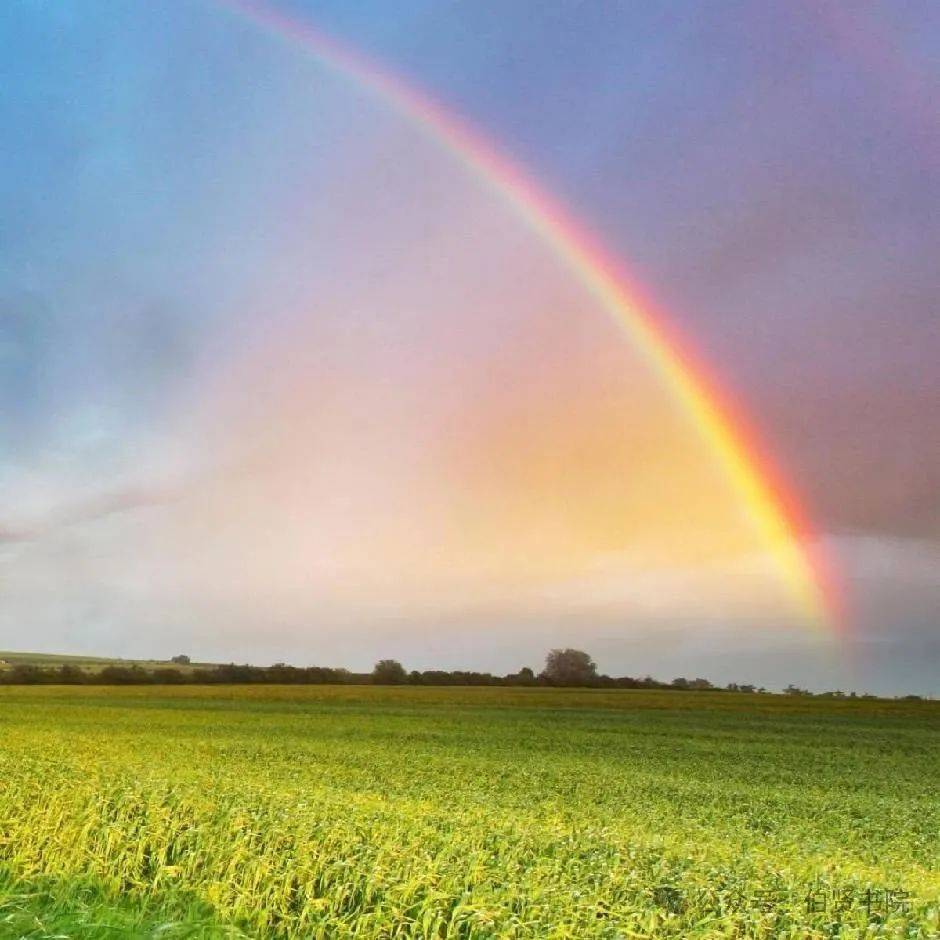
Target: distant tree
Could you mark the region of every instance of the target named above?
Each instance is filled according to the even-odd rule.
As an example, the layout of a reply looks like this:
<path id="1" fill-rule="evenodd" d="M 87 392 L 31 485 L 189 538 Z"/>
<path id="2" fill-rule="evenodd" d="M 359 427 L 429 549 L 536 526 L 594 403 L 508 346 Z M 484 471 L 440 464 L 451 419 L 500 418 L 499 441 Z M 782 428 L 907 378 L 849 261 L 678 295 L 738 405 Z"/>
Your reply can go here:
<path id="1" fill-rule="evenodd" d="M 535 685 L 537 681 L 534 671 L 528 667 L 523 667 L 516 673 L 507 673 L 503 678 L 494 678 L 494 684 L 512 686 L 524 686 Z"/>
<path id="2" fill-rule="evenodd" d="M 82 670 L 75 666 L 70 664 L 62 664 L 55 673 L 54 681 L 67 684 L 78 684 L 84 682 L 85 676 Z"/>
<path id="3" fill-rule="evenodd" d="M 696 690 L 709 690 L 714 688 L 712 684 L 709 680 L 702 678 L 696 678 L 689 683 L 689 688 Z"/>
<path id="4" fill-rule="evenodd" d="M 565 649 L 553 649 L 546 655 L 546 664 L 542 674 L 550 682 L 561 685 L 591 685 L 597 677 L 597 666 L 588 653 L 570 648 Z"/>
<path id="5" fill-rule="evenodd" d="M 401 663 L 396 660 L 390 659 L 384 659 L 377 662 L 374 667 L 372 673 L 372 682 L 376 684 L 402 684 L 407 681 L 408 675 Z"/>
<path id="6" fill-rule="evenodd" d="M 674 688 L 684 690 L 688 690 L 691 686 L 689 680 L 683 677 L 678 677 L 672 680 L 671 685 Z"/>
<path id="7" fill-rule="evenodd" d="M 799 687 L 791 683 L 783 690 L 784 694 L 795 696 L 806 696 L 812 694 L 807 690 Z"/>
<path id="8" fill-rule="evenodd" d="M 534 672 L 531 668 L 526 666 L 521 668 L 515 676 L 507 676 L 507 680 L 512 684 L 525 685 L 536 685 L 536 676 Z"/>
<path id="9" fill-rule="evenodd" d="M 189 665 L 191 662 L 191 658 L 187 655 L 183 654 L 179 654 L 171 658 L 170 662 L 177 665 Z"/>
<path id="10" fill-rule="evenodd" d="M 153 682 L 161 684 L 181 684 L 187 681 L 183 673 L 176 669 L 172 668 L 163 668 L 155 670 L 150 673 Z"/>
<path id="11" fill-rule="evenodd" d="M 13 667 L 9 674 L 11 681 L 16 684 L 37 684 L 45 681 L 49 681 L 50 674 L 46 671 L 32 664 L 24 663 L 17 663 Z"/>
<path id="12" fill-rule="evenodd" d="M 144 684 L 152 681 L 152 676 L 135 664 L 134 666 L 110 665 L 106 666 L 98 672 L 98 676 L 103 684 Z"/>

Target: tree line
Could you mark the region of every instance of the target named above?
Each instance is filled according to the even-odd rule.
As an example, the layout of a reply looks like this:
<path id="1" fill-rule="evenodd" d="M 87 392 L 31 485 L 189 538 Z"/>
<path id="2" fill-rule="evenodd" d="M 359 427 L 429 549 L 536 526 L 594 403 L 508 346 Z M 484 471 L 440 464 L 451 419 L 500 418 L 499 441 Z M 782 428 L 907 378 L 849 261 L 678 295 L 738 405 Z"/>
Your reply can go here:
<path id="1" fill-rule="evenodd" d="M 55 667 L 44 667 L 31 664 L 16 664 L 0 672 L 0 685 L 60 684 L 75 685 L 138 685 L 233 684 L 291 684 L 304 685 L 327 684 L 362 685 L 562 687 L 702 690 L 719 688 L 703 679 L 679 679 L 666 683 L 652 678 L 616 677 L 601 674 L 582 680 L 551 676 L 525 667 L 514 673 L 499 675 L 487 672 L 459 670 L 390 671 L 385 668 L 371 673 L 357 673 L 341 668 L 317 667 L 297 667 L 288 665 L 258 666 L 243 664 L 226 664 L 182 670 L 172 667 L 145 668 L 138 665 L 108 665 L 92 671 L 66 664 Z M 752 685 L 734 685 L 733 691 L 759 691 Z"/>
<path id="2" fill-rule="evenodd" d="M 588 653 L 570 648 L 551 650 L 546 657 L 545 668 L 537 674 L 530 666 L 505 675 L 469 670 L 407 670 L 395 659 L 384 659 L 377 662 L 371 673 L 356 673 L 346 669 L 315 666 L 299 667 L 280 662 L 267 667 L 244 664 L 193 665 L 187 655 L 174 655 L 166 665 L 146 668 L 138 664 L 115 663 L 91 670 L 69 663 L 53 666 L 15 662 L 0 672 L 0 684 L 134 685 L 139 684 L 309 684 L 463 686 L 523 686 L 658 689 L 669 688 L 692 689 L 713 689 L 712 684 L 702 679 L 661 682 L 652 678 L 614 677 L 600 674 Z M 739 686 L 739 691 L 757 691 L 753 686 Z"/>
<path id="3" fill-rule="evenodd" d="M 456 670 L 406 670 L 398 660 L 384 659 L 377 662 L 371 673 L 356 673 L 346 669 L 316 666 L 298 667 L 282 663 L 265 666 L 232 663 L 208 666 L 191 666 L 188 655 L 173 656 L 166 667 L 145 668 L 137 664 L 110 664 L 91 672 L 69 663 L 54 667 L 16 662 L 0 672 L 0 685 L 64 684 L 69 685 L 171 685 L 254 684 L 316 685 L 321 684 L 368 685 L 539 687 L 573 687 L 607 689 L 630 689 L 767 693 L 768 689 L 747 683 L 718 686 L 706 679 L 678 677 L 670 681 L 626 676 L 614 677 L 600 673 L 591 657 L 584 651 L 569 648 L 552 650 L 546 655 L 545 667 L 537 674 L 530 666 L 502 676 L 487 672 Z M 783 691 L 789 695 L 813 695 L 807 690 L 789 684 Z M 855 693 L 835 692 L 817 693 L 826 697 L 857 697 Z"/>

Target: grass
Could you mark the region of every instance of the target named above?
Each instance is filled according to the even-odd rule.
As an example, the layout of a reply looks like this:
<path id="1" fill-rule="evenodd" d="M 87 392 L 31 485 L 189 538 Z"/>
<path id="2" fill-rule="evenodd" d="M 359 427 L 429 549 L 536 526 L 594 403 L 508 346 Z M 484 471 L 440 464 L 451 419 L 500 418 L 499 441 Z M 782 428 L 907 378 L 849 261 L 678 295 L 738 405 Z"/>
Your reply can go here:
<path id="1" fill-rule="evenodd" d="M 7 937 L 790 937 L 938 937 L 940 706 L 931 702 L 805 699 L 720 693 L 351 687 L 1 687 L 0 705 L 0 936 Z"/>
<path id="2" fill-rule="evenodd" d="M 45 877 L 27 883 L 15 881 L 6 870 L 0 874 L 0 936 L 44 940 L 71 938 L 168 938 L 172 940 L 210 940 L 214 938 L 243 938 L 247 935 L 235 928 L 225 928 L 214 920 L 212 912 L 195 905 L 176 919 L 156 919 L 145 901 L 110 897 L 97 886 L 76 879 L 65 884 Z"/>
<path id="3" fill-rule="evenodd" d="M 146 670 L 175 669 L 185 674 L 199 668 L 212 668 L 219 664 L 207 663 L 176 664 L 165 660 L 142 660 L 53 653 L 0 651 L 0 672 L 11 669 L 18 665 L 34 666 L 45 669 L 55 668 L 65 665 L 75 667 L 87 673 L 96 673 L 108 666 L 122 666 L 126 667 L 137 666 Z"/>

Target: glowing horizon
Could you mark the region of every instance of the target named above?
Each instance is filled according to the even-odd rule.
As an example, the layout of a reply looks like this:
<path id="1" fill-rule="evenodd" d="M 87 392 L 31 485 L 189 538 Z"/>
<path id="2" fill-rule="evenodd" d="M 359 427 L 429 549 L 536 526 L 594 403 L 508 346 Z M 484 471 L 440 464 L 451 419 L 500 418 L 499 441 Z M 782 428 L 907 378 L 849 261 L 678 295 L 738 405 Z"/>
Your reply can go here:
<path id="1" fill-rule="evenodd" d="M 738 407 L 694 356 L 665 317 L 625 277 L 609 254 L 547 194 L 479 132 L 394 74 L 308 25 L 260 4 L 236 0 L 216 0 L 223 8 L 315 56 L 321 63 L 368 92 L 411 123 L 500 197 L 606 311 L 694 425 L 744 504 L 751 525 L 772 556 L 779 573 L 808 622 L 835 636 L 844 629 L 838 594 L 818 549 L 808 547 L 815 535 L 791 488 L 784 484 Z"/>

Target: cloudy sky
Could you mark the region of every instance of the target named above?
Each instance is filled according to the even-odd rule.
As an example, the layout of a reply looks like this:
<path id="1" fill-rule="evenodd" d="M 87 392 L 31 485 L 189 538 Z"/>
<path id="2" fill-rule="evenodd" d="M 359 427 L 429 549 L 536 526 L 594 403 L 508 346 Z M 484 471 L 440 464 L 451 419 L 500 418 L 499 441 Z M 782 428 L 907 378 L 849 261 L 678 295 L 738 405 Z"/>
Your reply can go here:
<path id="1" fill-rule="evenodd" d="M 716 376 L 772 456 L 786 499 L 798 499 L 808 520 L 787 550 L 825 558 L 845 613 L 822 626 L 808 622 L 742 495 L 689 415 L 584 285 L 498 191 L 389 100 L 304 47 L 217 0 L 141 3 L 10 0 L 0 12 L 0 648 L 328 664 L 362 668 L 389 654 L 414 667 L 517 669 L 559 643 L 587 648 L 606 672 L 936 694 L 940 660 L 940 206 L 940 8 L 931 3 L 750 2 L 682 3 L 264 3 L 296 24 L 311 23 L 467 122 L 591 232 Z"/>

